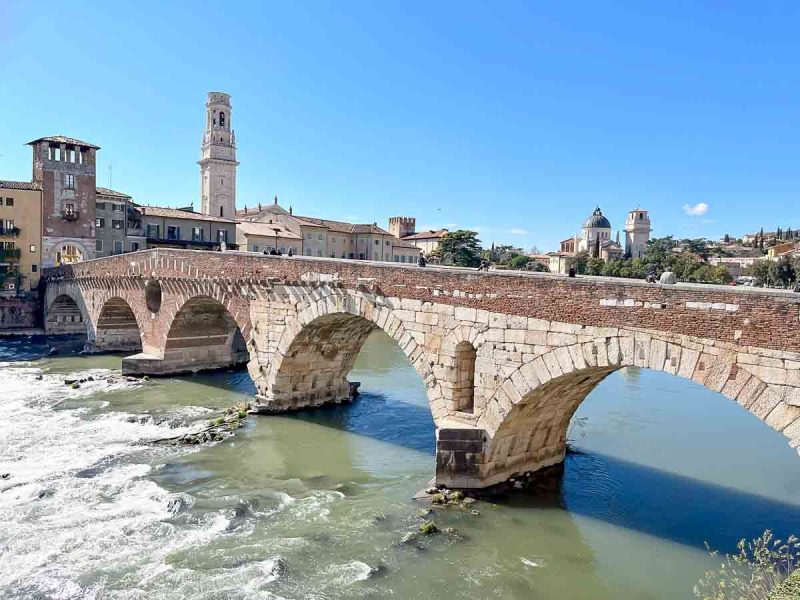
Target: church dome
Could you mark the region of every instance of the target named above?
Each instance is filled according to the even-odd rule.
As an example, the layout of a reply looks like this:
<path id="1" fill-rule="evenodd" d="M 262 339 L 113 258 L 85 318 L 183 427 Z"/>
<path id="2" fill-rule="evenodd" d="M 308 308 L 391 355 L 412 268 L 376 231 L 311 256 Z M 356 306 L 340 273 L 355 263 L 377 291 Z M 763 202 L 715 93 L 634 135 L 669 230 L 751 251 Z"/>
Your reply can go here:
<path id="1" fill-rule="evenodd" d="M 594 211 L 592 215 L 584 222 L 583 228 L 606 228 L 610 229 L 611 225 L 609 221 L 602 213 L 602 212 L 598 206 Z"/>

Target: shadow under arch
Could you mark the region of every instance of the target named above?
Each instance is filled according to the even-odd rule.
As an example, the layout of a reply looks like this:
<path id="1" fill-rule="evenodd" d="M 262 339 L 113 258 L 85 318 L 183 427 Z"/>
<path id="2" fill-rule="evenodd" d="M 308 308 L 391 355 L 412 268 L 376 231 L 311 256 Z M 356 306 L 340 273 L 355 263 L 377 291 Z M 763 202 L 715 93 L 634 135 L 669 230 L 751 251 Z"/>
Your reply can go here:
<path id="1" fill-rule="evenodd" d="M 239 324 L 222 303 L 218 300 L 209 296 L 193 296 L 175 311 L 165 338 L 161 369 L 163 373 L 194 372 L 228 367 L 248 362 L 250 358 L 250 353 Z"/>
<path id="2" fill-rule="evenodd" d="M 794 430 L 800 420 L 800 408 L 783 401 L 786 387 L 768 384 L 760 378 L 748 363 L 739 363 L 742 355 L 732 351 L 711 355 L 654 338 L 640 340 L 632 336 L 600 339 L 587 343 L 553 349 L 520 368 L 511 378 L 516 383 L 517 397 L 510 398 L 506 388 L 499 390 L 489 408 L 503 412 L 497 426 L 491 431 L 485 459 L 484 477 L 495 482 L 560 463 L 564 460 L 568 428 L 573 415 L 592 390 L 611 373 L 626 367 L 635 367 L 662 372 L 692 381 L 735 402 L 777 431 L 783 432 L 795 447 Z"/>
<path id="3" fill-rule="evenodd" d="M 374 330 L 381 330 L 394 341 L 424 382 L 430 407 L 435 419 L 443 406 L 441 390 L 422 348 L 389 307 L 372 303 L 366 297 L 346 295 L 334 299 L 326 298 L 314 303 L 298 314 L 297 318 L 288 323 L 278 342 L 277 350 L 267 370 L 266 389 L 261 392 L 265 412 L 295 410 L 342 402 L 351 398 L 351 387 L 347 378 L 366 339 Z"/>
<path id="4" fill-rule="evenodd" d="M 142 348 L 142 340 L 141 329 L 135 314 L 127 301 L 119 296 L 113 296 L 104 303 L 99 313 L 94 331 L 94 340 L 90 342 L 93 350 L 101 352 L 140 352 Z"/>
<path id="5" fill-rule="evenodd" d="M 91 322 L 81 302 L 76 301 L 72 296 L 66 293 L 60 293 L 51 301 L 47 307 L 44 326 L 46 333 L 55 335 L 66 334 L 72 334 L 88 336 L 91 326 Z"/>

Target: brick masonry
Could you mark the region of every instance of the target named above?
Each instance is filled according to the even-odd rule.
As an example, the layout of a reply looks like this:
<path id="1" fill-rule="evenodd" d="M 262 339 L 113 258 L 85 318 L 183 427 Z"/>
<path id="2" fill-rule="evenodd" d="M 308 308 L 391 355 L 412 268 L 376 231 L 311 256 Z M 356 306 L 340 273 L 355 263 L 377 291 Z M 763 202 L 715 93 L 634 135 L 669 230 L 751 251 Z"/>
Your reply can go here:
<path id="1" fill-rule="evenodd" d="M 245 355 L 264 411 L 287 410 L 345 400 L 350 392 L 346 377 L 365 338 L 376 326 L 395 339 L 425 383 L 438 433 L 437 480 L 461 487 L 480 487 L 563 461 L 569 419 L 587 394 L 609 373 L 627 366 L 646 367 L 689 378 L 734 400 L 800 446 L 800 337 L 795 334 L 800 316 L 800 299 L 791 293 L 713 286 L 663 286 L 619 279 L 562 277 L 553 275 L 492 273 L 339 260 L 271 257 L 234 253 L 153 250 L 70 265 L 47 274 L 47 322 L 64 309 L 66 296 L 83 315 L 90 343 L 103 350 L 104 340 L 121 338 L 104 332 L 110 320 L 100 317 L 110 300 L 129 335 L 132 314 L 139 330 L 142 352 L 122 364 L 131 372 L 165 373 L 225 366 Z M 161 290 L 157 311 L 147 307 L 144 290 L 148 282 Z M 130 307 L 130 314 L 121 309 L 120 300 Z M 139 347 L 128 338 L 131 352 Z"/>

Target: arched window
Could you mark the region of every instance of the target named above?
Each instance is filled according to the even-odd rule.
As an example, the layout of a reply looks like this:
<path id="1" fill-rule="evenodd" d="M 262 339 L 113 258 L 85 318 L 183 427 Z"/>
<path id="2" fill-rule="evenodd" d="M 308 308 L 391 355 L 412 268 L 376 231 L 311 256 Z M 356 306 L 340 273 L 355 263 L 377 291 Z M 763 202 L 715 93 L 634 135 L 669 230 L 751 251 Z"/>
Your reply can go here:
<path id="1" fill-rule="evenodd" d="M 220 111 L 219 116 L 219 125 L 222 127 L 226 126 L 225 125 L 225 113 L 222 111 Z"/>
<path id="2" fill-rule="evenodd" d="M 474 413 L 474 377 L 476 357 L 476 350 L 470 342 L 463 341 L 458 343 L 455 349 L 455 380 L 453 390 L 453 400 L 456 410 L 463 412 Z"/>

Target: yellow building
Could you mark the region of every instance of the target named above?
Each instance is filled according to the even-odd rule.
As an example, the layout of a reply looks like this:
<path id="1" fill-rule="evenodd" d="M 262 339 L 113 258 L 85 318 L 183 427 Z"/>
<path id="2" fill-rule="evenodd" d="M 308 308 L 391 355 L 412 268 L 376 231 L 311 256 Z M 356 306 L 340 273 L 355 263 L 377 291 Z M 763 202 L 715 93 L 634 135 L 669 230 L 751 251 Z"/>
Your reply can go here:
<path id="1" fill-rule="evenodd" d="M 0 181 L 0 289 L 4 295 L 12 295 L 37 289 L 40 275 L 42 235 L 41 213 L 42 195 L 41 186 L 34 182 Z"/>

